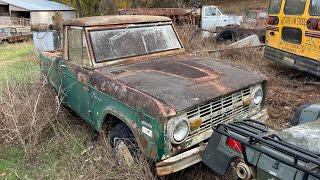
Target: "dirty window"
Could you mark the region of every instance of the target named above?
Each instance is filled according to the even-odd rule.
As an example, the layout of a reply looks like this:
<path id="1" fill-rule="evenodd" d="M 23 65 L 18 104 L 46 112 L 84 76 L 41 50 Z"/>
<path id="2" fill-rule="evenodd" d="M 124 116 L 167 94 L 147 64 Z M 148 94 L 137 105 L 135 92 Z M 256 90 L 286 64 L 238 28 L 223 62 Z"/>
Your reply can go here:
<path id="1" fill-rule="evenodd" d="M 12 33 L 17 33 L 16 29 L 11 28 L 10 31 Z"/>
<path id="2" fill-rule="evenodd" d="M 10 31 L 6 28 L 2 28 L 4 29 L 0 29 L 0 33 L 8 33 Z"/>
<path id="3" fill-rule="evenodd" d="M 82 29 L 69 29 L 68 32 L 68 43 L 69 57 L 69 61 L 79 65 L 82 65 L 82 47 L 83 49 Z"/>
<path id="4" fill-rule="evenodd" d="M 136 56 L 149 54 L 182 48 L 180 43 L 171 25 L 164 25 L 156 24 L 156 25 L 145 27 L 133 27 L 133 25 L 128 26 L 128 28 L 124 29 L 110 29 L 90 31 L 90 35 L 93 48 L 94 55 L 97 62 L 109 61 L 112 60 Z"/>
<path id="5" fill-rule="evenodd" d="M 81 66 L 90 68 L 91 64 L 90 58 L 89 57 L 88 48 L 86 40 L 86 38 L 82 29 L 74 29 L 72 28 L 68 30 L 68 41 L 69 57 L 69 61 Z"/>
<path id="6" fill-rule="evenodd" d="M 279 14 L 281 8 L 282 0 L 270 0 L 269 5 L 268 13 L 271 14 Z"/>
<path id="7" fill-rule="evenodd" d="M 309 10 L 310 14 L 310 15 L 315 16 L 320 16 L 320 0 L 312 0 L 310 4 Z"/>
<path id="8" fill-rule="evenodd" d="M 284 27 L 282 31 L 282 39 L 287 42 L 289 42 L 295 44 L 301 44 L 302 40 L 302 30 L 298 28 Z"/>
<path id="9" fill-rule="evenodd" d="M 266 19 L 267 17 L 267 13 L 265 12 L 260 12 L 260 19 Z"/>
<path id="10" fill-rule="evenodd" d="M 286 0 L 284 11 L 284 14 L 289 15 L 302 15 L 304 12 L 305 7 L 306 3 L 306 0 Z"/>
<path id="11" fill-rule="evenodd" d="M 256 19 L 256 12 L 252 11 L 251 11 L 247 13 L 247 17 L 250 19 Z"/>
<path id="12" fill-rule="evenodd" d="M 221 14 L 217 11 L 217 8 L 213 7 L 206 7 L 205 10 L 205 16 L 216 16 Z"/>

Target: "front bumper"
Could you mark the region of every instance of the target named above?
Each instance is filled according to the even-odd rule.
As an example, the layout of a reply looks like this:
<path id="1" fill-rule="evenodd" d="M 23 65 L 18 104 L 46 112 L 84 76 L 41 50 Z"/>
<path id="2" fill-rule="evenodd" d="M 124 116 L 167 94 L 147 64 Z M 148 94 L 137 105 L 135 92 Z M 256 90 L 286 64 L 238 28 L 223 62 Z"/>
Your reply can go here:
<path id="1" fill-rule="evenodd" d="M 202 161 L 202 157 L 203 153 L 206 149 L 207 143 L 200 143 L 200 145 L 194 148 L 167 159 L 157 163 L 156 166 L 156 171 L 158 176 L 163 176 L 171 174 L 177 172 L 193 165 L 201 161 Z M 265 122 L 265 121 L 267 117 L 267 111 L 268 110 L 264 109 L 252 117 L 251 118 L 251 119 L 263 122 Z"/>

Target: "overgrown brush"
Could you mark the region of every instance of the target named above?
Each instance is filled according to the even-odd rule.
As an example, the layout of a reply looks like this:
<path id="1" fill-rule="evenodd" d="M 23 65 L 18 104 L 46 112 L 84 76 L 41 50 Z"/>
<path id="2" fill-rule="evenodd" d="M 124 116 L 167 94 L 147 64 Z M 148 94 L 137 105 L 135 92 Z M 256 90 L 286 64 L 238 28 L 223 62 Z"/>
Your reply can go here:
<path id="1" fill-rule="evenodd" d="M 97 133 L 81 119 L 61 106 L 58 96 L 52 91 L 51 87 L 44 86 L 42 82 L 38 82 L 33 84 L 8 84 L 0 94 L 0 152 L 11 155 L 11 151 L 17 151 L 20 155 L 16 165 L 9 169 L 2 169 L 1 164 L 7 159 L 12 158 L 0 153 L 0 172 L 4 172 L 9 175 L 9 179 L 13 177 L 19 179 L 23 177 L 31 179 L 135 179 L 155 179 L 154 175 L 150 169 L 147 161 L 141 158 L 131 166 L 124 166 L 119 164 L 114 152 L 110 145 L 108 135 L 104 132 L 97 136 Z M 4 162 L 6 164 L 13 162 Z"/>
<path id="2" fill-rule="evenodd" d="M 179 36 L 181 40 L 183 45 L 187 52 L 191 52 L 204 50 L 213 49 L 217 48 L 217 46 L 214 42 L 214 38 L 207 38 L 203 37 L 203 31 L 202 31 L 196 26 L 188 24 L 183 24 L 185 25 L 177 26 L 176 28 Z"/>
<path id="3" fill-rule="evenodd" d="M 43 86 L 43 83 L 25 84 L 10 84 L 7 82 L 6 86 L 1 93 L 0 96 L 0 144 L 15 144 L 21 146 L 26 153 L 32 151 L 34 146 L 37 145 L 42 138 L 43 134 L 48 128 L 53 128 L 52 123 L 55 121 L 60 109 L 60 105 L 51 91 L 49 87 Z"/>

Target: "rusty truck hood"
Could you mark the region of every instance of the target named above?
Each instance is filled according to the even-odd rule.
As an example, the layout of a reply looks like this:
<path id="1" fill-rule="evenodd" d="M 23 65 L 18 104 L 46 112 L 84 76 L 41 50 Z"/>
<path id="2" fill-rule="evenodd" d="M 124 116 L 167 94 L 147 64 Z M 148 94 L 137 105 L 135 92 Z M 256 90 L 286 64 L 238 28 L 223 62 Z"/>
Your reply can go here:
<path id="1" fill-rule="evenodd" d="M 191 55 L 181 54 L 179 55 L 163 57 L 131 64 L 122 64 L 109 67 L 100 68 L 98 71 L 104 75 L 117 80 L 124 84 L 156 98 L 172 107 L 178 112 L 185 110 L 199 104 L 233 92 L 257 83 L 262 82 L 265 78 L 257 73 L 251 72 L 207 58 L 198 57 Z"/>

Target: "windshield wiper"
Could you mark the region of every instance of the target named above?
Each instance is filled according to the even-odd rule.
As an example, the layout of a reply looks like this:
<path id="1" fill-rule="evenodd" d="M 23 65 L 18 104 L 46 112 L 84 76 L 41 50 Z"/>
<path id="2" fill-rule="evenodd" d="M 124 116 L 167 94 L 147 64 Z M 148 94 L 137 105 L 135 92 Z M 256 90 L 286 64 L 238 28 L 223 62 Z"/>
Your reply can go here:
<path id="1" fill-rule="evenodd" d="M 127 28 L 115 35 L 109 38 L 109 40 L 111 40 L 117 37 L 125 34 L 130 27 L 134 26 L 134 24 L 131 24 L 127 26 Z"/>
<path id="2" fill-rule="evenodd" d="M 141 33 L 141 35 L 143 43 L 146 53 L 148 53 L 148 51 L 144 36 L 146 34 L 152 31 L 160 24 L 162 23 L 160 22 L 159 22 L 152 27 L 152 28 Z"/>
<path id="3" fill-rule="evenodd" d="M 152 27 L 152 28 L 141 33 L 142 36 L 147 33 L 153 30 L 160 24 L 162 23 L 160 22 L 159 22 Z"/>

